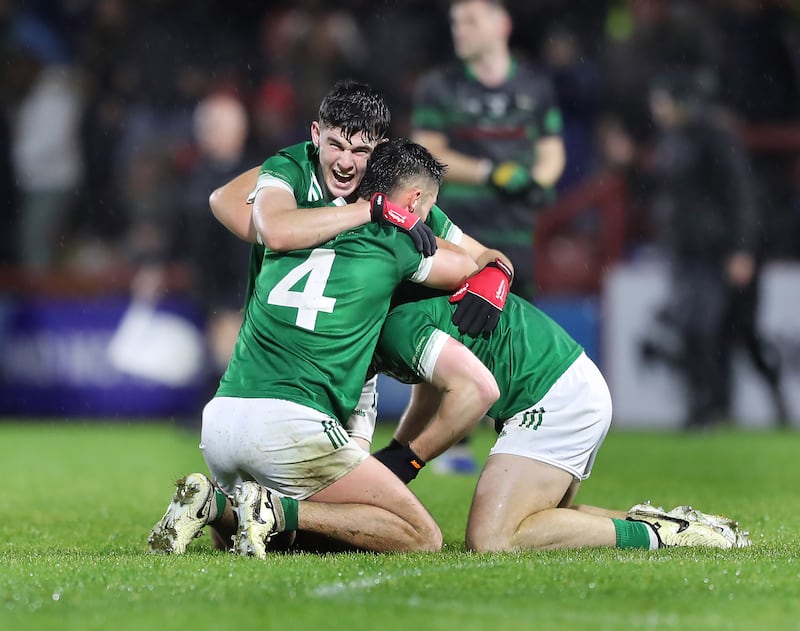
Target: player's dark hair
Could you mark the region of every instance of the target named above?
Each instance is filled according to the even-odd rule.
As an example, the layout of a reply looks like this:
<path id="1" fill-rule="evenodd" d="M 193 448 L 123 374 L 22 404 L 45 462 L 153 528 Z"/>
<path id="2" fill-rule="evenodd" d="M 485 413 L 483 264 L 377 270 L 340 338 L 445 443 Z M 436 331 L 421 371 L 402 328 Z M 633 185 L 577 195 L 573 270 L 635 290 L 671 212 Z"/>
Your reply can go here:
<path id="1" fill-rule="evenodd" d="M 388 194 L 401 184 L 422 177 L 427 177 L 435 183 L 440 184 L 447 167 L 440 162 L 424 147 L 405 138 L 397 138 L 378 144 L 375 148 L 369 160 L 366 171 L 357 191 L 358 196 L 364 199 L 370 199 L 375 192 L 382 192 Z"/>
<path id="2" fill-rule="evenodd" d="M 378 141 L 384 138 L 391 122 L 390 111 L 381 94 L 368 84 L 350 79 L 345 79 L 337 82 L 321 102 L 318 114 L 318 120 L 321 124 L 331 128 L 339 128 L 348 142 L 354 134 L 361 133 L 367 141 Z"/>

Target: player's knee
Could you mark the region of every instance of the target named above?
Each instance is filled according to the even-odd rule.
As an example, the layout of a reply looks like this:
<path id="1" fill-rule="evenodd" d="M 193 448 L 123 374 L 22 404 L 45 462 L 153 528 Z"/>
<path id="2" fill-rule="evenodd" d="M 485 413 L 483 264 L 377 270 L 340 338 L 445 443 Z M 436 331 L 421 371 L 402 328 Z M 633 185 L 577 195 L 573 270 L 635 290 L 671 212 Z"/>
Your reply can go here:
<path id="1" fill-rule="evenodd" d="M 467 551 L 482 552 L 492 552 L 509 551 L 513 549 L 512 542 L 512 533 L 506 532 L 502 529 L 497 528 L 492 524 L 470 524 L 467 529 L 465 541 Z"/>
<path id="2" fill-rule="evenodd" d="M 443 536 L 441 531 L 436 522 L 431 521 L 415 531 L 418 534 L 414 543 L 414 551 L 427 552 L 437 552 L 441 551 L 443 544 Z"/>

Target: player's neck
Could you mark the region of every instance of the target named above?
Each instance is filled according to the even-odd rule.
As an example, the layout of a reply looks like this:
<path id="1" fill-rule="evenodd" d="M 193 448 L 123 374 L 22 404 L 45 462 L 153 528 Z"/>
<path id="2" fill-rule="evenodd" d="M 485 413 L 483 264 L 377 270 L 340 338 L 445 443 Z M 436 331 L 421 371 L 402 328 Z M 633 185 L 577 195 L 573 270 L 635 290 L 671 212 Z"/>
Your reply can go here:
<path id="1" fill-rule="evenodd" d="M 475 76 L 480 83 L 488 87 L 496 87 L 502 85 L 508 78 L 511 71 L 512 59 L 508 48 L 499 48 L 499 49 L 491 51 L 480 57 L 469 61 L 467 65 L 472 74 Z"/>

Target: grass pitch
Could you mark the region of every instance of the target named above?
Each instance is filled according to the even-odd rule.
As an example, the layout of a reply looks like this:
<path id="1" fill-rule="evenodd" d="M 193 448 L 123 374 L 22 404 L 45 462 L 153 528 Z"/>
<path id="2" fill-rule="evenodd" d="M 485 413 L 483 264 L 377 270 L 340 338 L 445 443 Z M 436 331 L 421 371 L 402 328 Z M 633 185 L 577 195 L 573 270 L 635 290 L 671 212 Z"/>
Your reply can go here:
<path id="1" fill-rule="evenodd" d="M 679 549 L 654 551 L 586 550 L 509 554 L 472 554 L 464 552 L 463 533 L 475 477 L 436 476 L 426 469 L 412 485 L 442 526 L 446 544 L 442 554 L 394 554 L 277 555 L 266 563 L 213 551 L 208 535 L 193 542 L 184 556 L 164 557 L 146 552 L 148 530 L 166 508 L 177 476 L 204 468 L 196 433 L 166 424 L 0 423 L 0 458 L 5 483 L 0 511 L 0 630 L 60 630 L 218 629 L 232 625 L 239 629 L 448 630 L 521 629 L 800 629 L 800 498 L 797 493 L 800 433 L 726 431 L 704 435 L 610 432 L 591 477 L 583 486 L 578 501 L 622 509 L 646 499 L 667 506 L 689 503 L 707 511 L 731 514 L 751 531 L 753 547 L 734 551 Z M 494 434 L 481 429 L 473 443 L 476 453 L 485 454 Z M 389 426 L 381 426 L 375 445 L 389 441 Z"/>

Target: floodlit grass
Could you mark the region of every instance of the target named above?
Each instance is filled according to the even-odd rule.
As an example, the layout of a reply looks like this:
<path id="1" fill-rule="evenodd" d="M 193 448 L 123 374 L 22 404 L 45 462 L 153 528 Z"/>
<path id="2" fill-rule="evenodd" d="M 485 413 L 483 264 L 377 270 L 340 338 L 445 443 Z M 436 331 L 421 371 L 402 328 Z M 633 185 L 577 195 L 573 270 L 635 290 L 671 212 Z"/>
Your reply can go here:
<path id="1" fill-rule="evenodd" d="M 146 534 L 168 504 L 174 479 L 192 470 L 204 470 L 196 432 L 165 424 L 0 423 L 0 457 L 5 485 L 0 510 L 0 630 L 87 629 L 276 629 L 474 630 L 559 629 L 800 629 L 800 501 L 796 490 L 800 433 L 724 432 L 701 435 L 612 432 L 603 447 L 593 476 L 581 490 L 578 501 L 623 509 L 646 498 L 663 505 L 689 504 L 735 516 L 752 532 L 753 548 L 730 551 L 675 549 L 656 551 L 585 550 L 491 555 L 467 554 L 463 546 L 463 532 L 475 477 L 438 477 L 426 469 L 412 485 L 442 526 L 446 544 L 443 554 L 399 554 L 277 555 L 266 563 L 213 551 L 207 536 L 195 541 L 183 557 L 162 557 L 146 552 Z M 494 436 L 485 429 L 473 441 L 477 453 L 485 453 Z M 377 446 L 389 440 L 389 427 L 380 427 Z"/>

